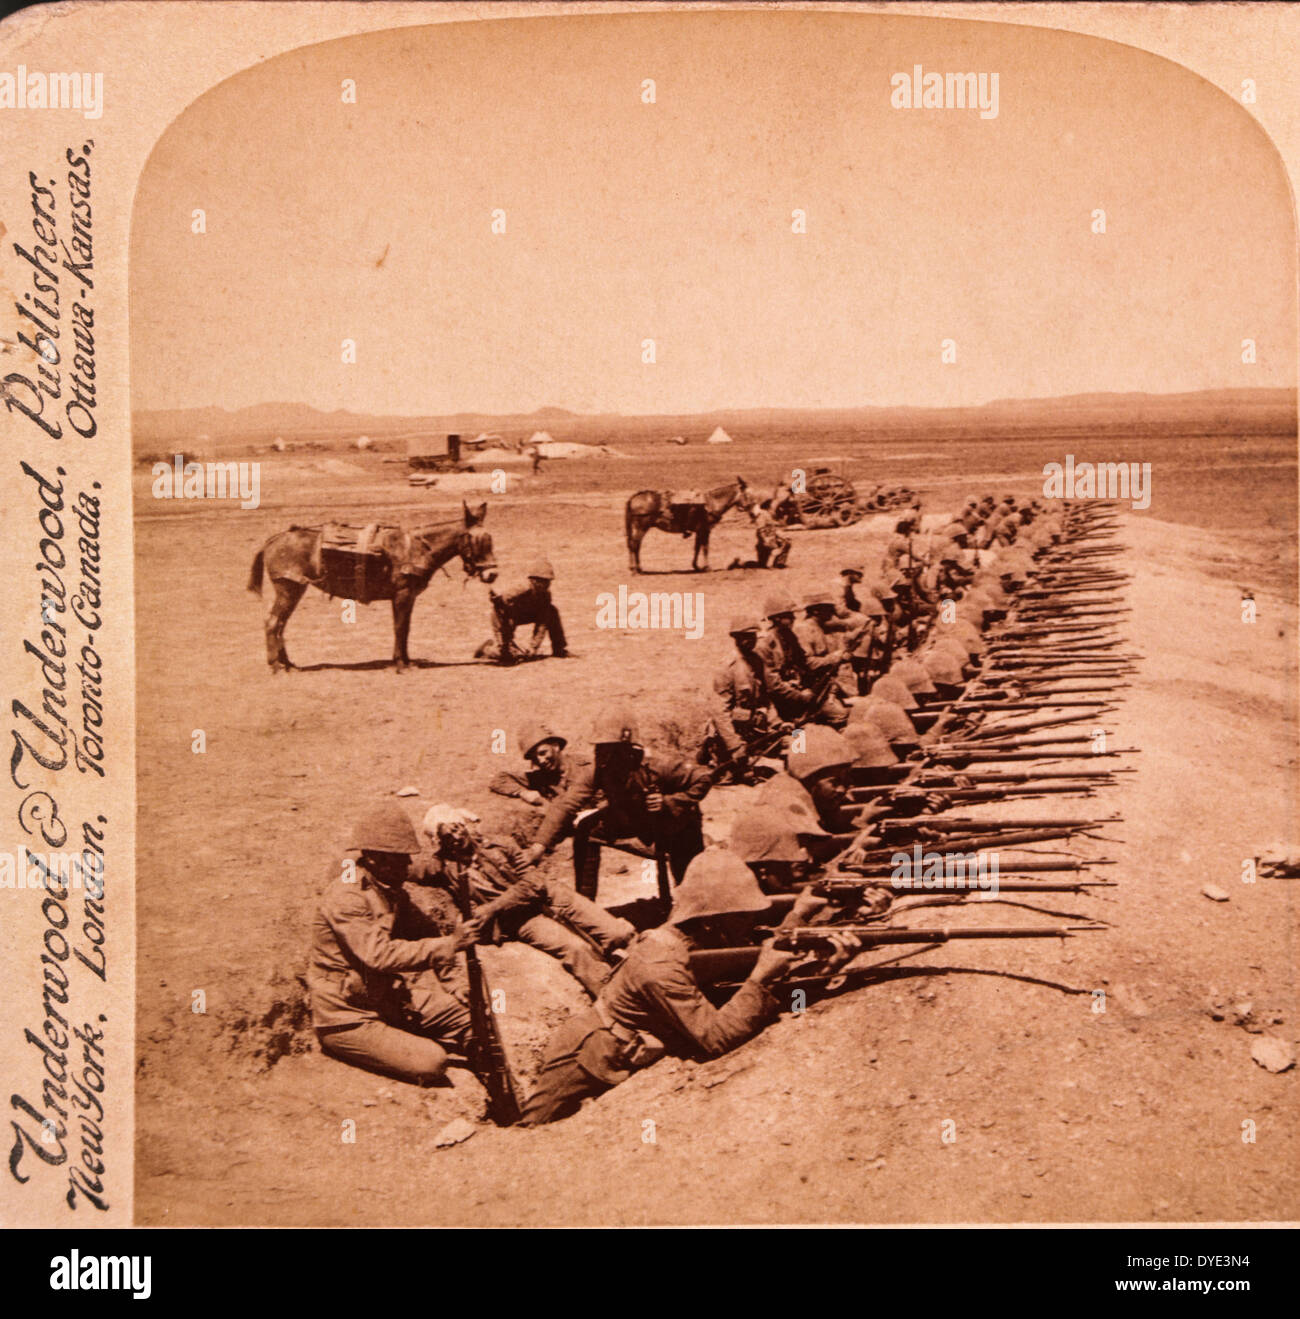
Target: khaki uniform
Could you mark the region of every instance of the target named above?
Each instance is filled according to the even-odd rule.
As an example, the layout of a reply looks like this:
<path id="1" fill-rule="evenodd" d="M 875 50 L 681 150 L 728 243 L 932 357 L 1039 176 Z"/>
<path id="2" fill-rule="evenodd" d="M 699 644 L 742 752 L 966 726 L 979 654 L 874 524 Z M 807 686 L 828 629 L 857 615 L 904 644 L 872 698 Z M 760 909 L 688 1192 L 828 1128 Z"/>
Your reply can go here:
<path id="1" fill-rule="evenodd" d="M 832 691 L 828 692 L 816 709 L 811 708 L 811 699 L 825 683 L 824 677 L 813 669 L 797 633 L 771 626 L 761 637 L 755 650 L 761 664 L 763 680 L 778 713 L 783 720 L 794 722 L 815 718 L 833 724 L 842 724 L 847 721 L 848 710 Z"/>
<path id="2" fill-rule="evenodd" d="M 561 794 L 573 775 L 576 754 L 562 748 L 557 764 L 545 770 L 526 759 L 522 759 L 515 768 L 500 771 L 490 780 L 489 789 L 494 793 L 507 797 L 520 798 L 525 790 L 535 792 L 548 801 L 553 800 Z"/>
<path id="3" fill-rule="evenodd" d="M 588 755 L 566 750 L 561 755 L 559 766 L 559 777 L 533 841 L 549 851 L 570 831 L 577 815 L 597 803 L 594 760 Z"/>
<path id="4" fill-rule="evenodd" d="M 548 591 L 537 591 L 530 581 L 503 593 L 488 591 L 492 606 L 493 643 L 486 643 L 478 652 L 505 664 L 513 663 L 518 656 L 513 640 L 516 628 L 531 624 L 534 630 L 526 654 L 531 656 L 539 653 L 543 639 L 549 636 L 552 654 L 559 658 L 567 654 L 567 645 L 558 611 Z"/>
<path id="5" fill-rule="evenodd" d="M 440 1077 L 446 1065 L 446 1049 L 463 1051 L 471 1024 L 467 1008 L 448 991 L 438 973 L 451 974 L 455 964 L 454 941 L 448 937 L 400 938 L 403 930 L 426 928 L 402 890 L 382 886 L 358 863 L 354 882 L 344 882 L 342 865 L 332 873 L 313 922 L 312 949 L 307 978 L 313 1020 L 323 1051 L 342 1060 L 420 1084 Z"/>
<path id="6" fill-rule="evenodd" d="M 785 567 L 791 548 L 791 541 L 780 529 L 770 511 L 756 507 L 753 512 L 753 518 L 756 530 L 756 559 L 759 567 L 778 569 Z"/>
<path id="7" fill-rule="evenodd" d="M 516 939 L 557 959 L 594 997 L 613 970 L 605 958 L 634 934 L 634 927 L 576 893 L 575 889 L 558 881 L 525 876 L 518 848 L 504 840 L 476 840 L 474 855 L 466 861 L 441 859 L 428 881 L 436 888 L 456 893 L 467 883 L 474 916 L 485 921 L 480 942 L 498 943 Z"/>
<path id="8" fill-rule="evenodd" d="M 737 653 L 714 677 L 710 734 L 720 741 L 728 758 L 739 755 L 768 729 L 773 720 L 774 711 L 763 679 L 761 662 L 755 657 L 752 661 Z"/>
<path id="9" fill-rule="evenodd" d="M 746 980 L 720 1009 L 706 1000 L 690 968 L 691 940 L 675 926 L 663 925 L 640 935 L 630 946 L 626 960 L 600 994 L 594 1006 L 561 1026 L 548 1042 L 541 1070 L 523 1109 L 522 1125 L 531 1126 L 559 1120 L 576 1112 L 586 1098 L 601 1094 L 665 1053 L 701 1060 L 720 1056 L 751 1037 L 778 1014 L 778 1003 L 764 987 Z"/>
<path id="10" fill-rule="evenodd" d="M 575 831 L 573 849 L 575 876 L 584 877 L 587 849 L 592 841 L 634 839 L 664 852 L 673 876 L 680 880 L 689 862 L 704 849 L 700 803 L 712 785 L 712 775 L 700 765 L 678 758 L 647 751 L 640 765 L 618 781 L 609 776 L 597 778 L 597 787 L 606 804 L 582 820 Z M 645 797 L 654 791 L 663 796 L 663 810 L 650 812 Z"/>

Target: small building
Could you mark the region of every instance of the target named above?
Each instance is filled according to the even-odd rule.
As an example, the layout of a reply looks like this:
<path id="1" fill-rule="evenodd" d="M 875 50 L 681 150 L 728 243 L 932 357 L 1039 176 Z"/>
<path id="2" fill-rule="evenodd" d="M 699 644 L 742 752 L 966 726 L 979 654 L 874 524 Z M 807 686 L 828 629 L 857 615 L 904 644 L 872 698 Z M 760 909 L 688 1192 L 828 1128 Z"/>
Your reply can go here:
<path id="1" fill-rule="evenodd" d="M 412 471 L 429 470 L 451 470 L 459 466 L 461 455 L 461 438 L 459 434 L 432 435 L 420 434 L 407 437 L 407 454 L 408 466 Z"/>

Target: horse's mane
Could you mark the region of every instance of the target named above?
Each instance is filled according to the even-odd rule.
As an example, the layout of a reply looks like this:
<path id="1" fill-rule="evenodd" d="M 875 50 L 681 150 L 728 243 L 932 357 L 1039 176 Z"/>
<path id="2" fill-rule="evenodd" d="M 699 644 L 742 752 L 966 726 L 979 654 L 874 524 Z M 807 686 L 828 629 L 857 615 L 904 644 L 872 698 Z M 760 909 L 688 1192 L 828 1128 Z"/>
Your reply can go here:
<path id="1" fill-rule="evenodd" d="M 738 482 L 734 480 L 706 491 L 706 495 L 710 497 L 716 497 L 738 488 Z"/>
<path id="2" fill-rule="evenodd" d="M 422 524 L 408 528 L 408 534 L 418 535 L 457 525 L 463 526 L 463 517 L 452 517 L 441 521 Z"/>

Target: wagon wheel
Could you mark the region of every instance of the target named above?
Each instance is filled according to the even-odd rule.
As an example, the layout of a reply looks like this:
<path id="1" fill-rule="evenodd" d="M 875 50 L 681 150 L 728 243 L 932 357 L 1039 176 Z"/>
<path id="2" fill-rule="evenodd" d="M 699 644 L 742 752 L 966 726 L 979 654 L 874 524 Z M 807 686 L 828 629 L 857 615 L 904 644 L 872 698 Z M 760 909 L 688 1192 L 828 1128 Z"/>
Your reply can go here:
<path id="1" fill-rule="evenodd" d="M 861 516 L 857 507 L 856 492 L 852 484 L 843 478 L 832 473 L 820 473 L 812 479 L 801 502 L 801 511 L 818 519 L 824 525 L 847 525 Z"/>

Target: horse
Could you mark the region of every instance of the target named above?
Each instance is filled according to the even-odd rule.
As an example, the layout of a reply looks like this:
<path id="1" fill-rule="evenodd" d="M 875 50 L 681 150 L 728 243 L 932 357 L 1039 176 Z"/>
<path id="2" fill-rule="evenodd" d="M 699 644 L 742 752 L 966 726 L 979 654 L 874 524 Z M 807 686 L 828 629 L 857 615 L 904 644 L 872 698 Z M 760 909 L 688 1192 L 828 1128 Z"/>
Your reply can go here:
<path id="1" fill-rule="evenodd" d="M 395 638 L 393 662 L 398 673 L 409 665 L 408 638 L 414 598 L 428 586 L 432 574 L 453 558 L 460 557 L 466 576 L 491 584 L 497 576 L 491 536 L 480 527 L 488 509 L 485 502 L 474 508 L 462 503 L 463 517 L 404 530 L 394 527 L 377 528 L 368 545 L 379 552 L 374 575 L 366 573 L 368 599 L 391 599 Z M 267 657 L 272 673 L 292 669 L 284 644 L 284 627 L 310 585 L 332 596 L 355 598 L 356 576 L 334 576 L 321 569 L 322 527 L 293 527 L 268 539 L 253 560 L 247 589 L 261 595 L 264 571 L 276 590 L 265 619 Z"/>
<path id="2" fill-rule="evenodd" d="M 692 571 L 707 570 L 709 537 L 713 527 L 731 507 L 738 505 L 748 511 L 752 502 L 745 480 L 739 477 L 732 483 L 714 488 L 705 494 L 703 504 L 673 505 L 668 491 L 642 490 L 628 498 L 625 511 L 625 529 L 630 572 L 641 573 L 640 547 L 646 533 L 652 528 L 684 536 L 695 534 L 695 544 L 692 565 Z"/>

